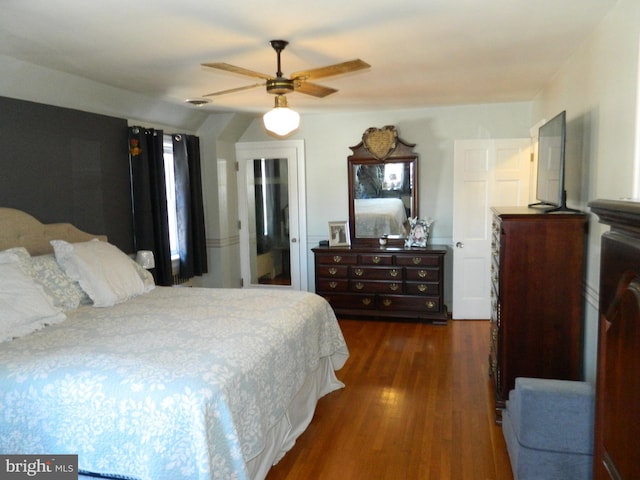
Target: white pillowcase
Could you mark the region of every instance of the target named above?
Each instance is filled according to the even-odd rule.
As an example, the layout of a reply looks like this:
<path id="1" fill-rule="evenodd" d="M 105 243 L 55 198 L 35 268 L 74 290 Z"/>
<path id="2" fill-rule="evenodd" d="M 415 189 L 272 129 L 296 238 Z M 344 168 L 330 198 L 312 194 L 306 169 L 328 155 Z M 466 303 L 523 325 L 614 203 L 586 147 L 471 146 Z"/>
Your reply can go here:
<path id="1" fill-rule="evenodd" d="M 135 266 L 135 262 L 116 247 L 106 242 L 95 239 L 90 241 L 71 244 L 62 240 L 54 240 L 50 242 L 54 249 L 56 259 L 65 272 L 72 280 L 76 280 L 93 301 L 95 307 L 108 307 L 125 301 L 135 296 L 145 293 L 145 286 Z"/>
<path id="2" fill-rule="evenodd" d="M 5 341 L 28 334 L 43 327 L 44 325 L 58 323 L 66 319 L 65 315 L 58 309 L 54 307 L 41 286 L 36 283 L 21 267 L 19 257 L 14 253 L 0 252 L 0 343 Z"/>

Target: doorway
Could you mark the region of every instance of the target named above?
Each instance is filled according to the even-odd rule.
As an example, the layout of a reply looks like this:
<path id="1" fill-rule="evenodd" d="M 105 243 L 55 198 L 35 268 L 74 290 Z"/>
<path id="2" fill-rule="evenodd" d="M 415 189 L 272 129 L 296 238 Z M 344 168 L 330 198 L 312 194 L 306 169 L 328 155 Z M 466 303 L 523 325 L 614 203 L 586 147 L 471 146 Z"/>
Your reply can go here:
<path id="1" fill-rule="evenodd" d="M 454 145 L 453 260 L 453 287 L 452 318 L 457 319 L 489 319 L 491 310 L 490 301 L 491 229 L 492 219 L 491 206 L 523 206 L 530 202 L 529 196 L 532 166 L 531 139 L 519 139 L 471 140 L 457 140 Z"/>
<path id="2" fill-rule="evenodd" d="M 306 250 L 306 228 L 304 178 L 304 144 L 302 140 L 292 141 L 262 142 L 245 142 L 236 144 L 236 156 L 238 163 L 238 203 L 240 218 L 240 241 L 242 285 L 246 287 L 288 288 L 305 291 L 307 287 Z"/>

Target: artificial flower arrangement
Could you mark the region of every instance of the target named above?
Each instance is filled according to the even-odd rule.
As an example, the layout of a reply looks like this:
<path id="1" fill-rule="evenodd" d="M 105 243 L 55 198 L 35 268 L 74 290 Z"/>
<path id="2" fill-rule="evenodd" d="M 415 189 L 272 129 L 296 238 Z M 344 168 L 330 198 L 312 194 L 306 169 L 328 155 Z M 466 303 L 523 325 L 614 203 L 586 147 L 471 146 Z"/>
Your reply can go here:
<path id="1" fill-rule="evenodd" d="M 414 246 L 418 247 L 422 247 L 426 246 L 430 230 L 430 226 L 435 222 L 432 218 L 425 219 L 421 219 L 417 217 L 410 217 L 408 220 L 410 228 L 410 232 L 405 241 L 405 247 L 410 247 Z"/>

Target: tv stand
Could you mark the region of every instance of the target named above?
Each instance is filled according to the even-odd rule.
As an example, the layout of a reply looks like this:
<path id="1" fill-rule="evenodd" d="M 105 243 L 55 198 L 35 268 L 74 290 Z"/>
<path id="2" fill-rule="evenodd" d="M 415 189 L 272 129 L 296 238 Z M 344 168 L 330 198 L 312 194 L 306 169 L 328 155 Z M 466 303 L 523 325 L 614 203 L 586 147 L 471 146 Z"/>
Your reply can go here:
<path id="1" fill-rule="evenodd" d="M 551 203 L 545 202 L 536 202 L 538 203 L 533 203 L 528 205 L 529 208 L 541 208 L 550 207 L 554 208 L 557 206 L 556 205 Z"/>
<path id="2" fill-rule="evenodd" d="M 548 215 L 541 211 L 520 207 L 493 207 L 492 212 L 491 307 L 489 369 L 494 391 L 496 420 L 500 421 L 509 393 L 514 387 L 516 377 L 528 377 L 581 380 L 583 351 L 582 293 L 587 227 L 587 215 Z"/>
<path id="3" fill-rule="evenodd" d="M 562 195 L 560 205 L 542 201 L 541 202 L 533 203 L 528 205 L 529 208 L 537 208 L 552 207 L 542 211 L 545 213 L 584 213 L 579 210 L 568 207 L 566 201 L 566 189 Z"/>
<path id="4" fill-rule="evenodd" d="M 545 210 L 544 213 L 584 213 L 580 211 L 581 210 L 571 208 L 566 205 L 566 203 L 563 203 L 562 205 Z"/>

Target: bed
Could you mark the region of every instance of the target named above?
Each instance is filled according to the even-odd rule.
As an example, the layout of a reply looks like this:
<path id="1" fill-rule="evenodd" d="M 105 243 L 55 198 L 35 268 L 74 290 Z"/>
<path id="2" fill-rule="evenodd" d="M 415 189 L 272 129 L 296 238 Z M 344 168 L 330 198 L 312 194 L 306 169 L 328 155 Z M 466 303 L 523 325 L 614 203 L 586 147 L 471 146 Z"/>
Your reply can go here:
<path id="1" fill-rule="evenodd" d="M 19 210 L 0 208 L 0 271 L 25 271 L 56 313 L 39 320 L 29 332 L 22 331 L 0 343 L 0 454 L 78 454 L 79 478 L 123 478 L 157 480 L 201 479 L 262 479 L 309 425 L 319 397 L 344 386 L 335 375 L 348 358 L 348 350 L 333 311 L 323 298 L 308 292 L 260 289 L 161 288 L 150 283 L 148 273 L 106 241 L 64 224 L 46 226 Z M 134 269 L 142 285 L 136 294 L 122 293 L 115 301 L 103 292 L 94 279 L 85 279 L 81 261 L 95 262 L 108 271 L 118 258 Z M 42 277 L 42 261 L 51 269 L 59 268 L 80 297 L 77 304 L 67 296 L 50 292 L 61 286 Z M 0 299 L 11 303 L 6 292 L 15 287 L 4 282 Z M 124 276 L 140 287 L 132 273 Z M 109 264 L 100 264 L 103 250 Z M 30 271 L 29 263 L 40 265 Z M 71 260 L 64 256 L 71 250 Z"/>
<path id="2" fill-rule="evenodd" d="M 358 237 L 378 237 L 385 234 L 394 235 L 403 235 L 407 232 L 405 227 L 407 220 L 406 211 L 402 200 L 398 198 L 371 198 L 367 199 L 356 199 L 354 204 L 356 224 L 356 232 Z"/>

